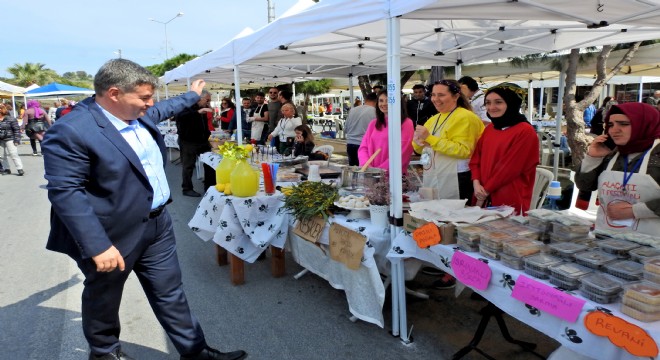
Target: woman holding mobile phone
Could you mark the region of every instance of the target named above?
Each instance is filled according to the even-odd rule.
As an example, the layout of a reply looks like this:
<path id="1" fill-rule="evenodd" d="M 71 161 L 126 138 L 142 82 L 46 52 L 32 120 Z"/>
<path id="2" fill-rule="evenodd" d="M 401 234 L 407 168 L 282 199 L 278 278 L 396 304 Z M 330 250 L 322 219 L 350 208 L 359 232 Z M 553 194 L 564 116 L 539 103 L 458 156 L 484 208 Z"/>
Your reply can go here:
<path id="1" fill-rule="evenodd" d="M 605 134 L 596 137 L 590 145 L 575 179 L 577 187 L 581 190 L 593 191 L 598 190 L 600 205 L 598 210 L 596 228 L 621 231 L 637 231 L 647 234 L 657 235 L 660 231 L 660 145 L 660 112 L 655 108 L 645 103 L 625 103 L 612 106 L 604 121 L 605 125 Z"/>

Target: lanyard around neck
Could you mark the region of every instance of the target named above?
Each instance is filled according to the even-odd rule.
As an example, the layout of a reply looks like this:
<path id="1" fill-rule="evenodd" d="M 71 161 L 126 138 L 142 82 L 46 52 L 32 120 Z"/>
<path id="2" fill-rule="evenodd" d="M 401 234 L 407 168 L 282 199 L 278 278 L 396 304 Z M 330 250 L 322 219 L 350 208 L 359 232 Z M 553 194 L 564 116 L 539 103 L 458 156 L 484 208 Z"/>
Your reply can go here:
<path id="1" fill-rule="evenodd" d="M 446 122 L 453 113 L 457 108 L 457 107 L 450 112 L 440 125 L 439 129 L 440 128 L 441 129 Z M 435 135 L 436 130 L 438 129 L 438 125 L 440 118 L 440 116 L 439 116 L 434 125 L 433 130 L 430 134 Z"/>
<path id="2" fill-rule="evenodd" d="M 648 150 L 647 149 L 635 163 L 632 168 L 633 169 L 628 170 L 629 164 L 628 159 L 628 155 L 624 155 L 624 177 L 622 187 L 625 191 L 626 186 L 635 172 L 638 171 L 644 159 L 644 158 L 648 152 Z"/>

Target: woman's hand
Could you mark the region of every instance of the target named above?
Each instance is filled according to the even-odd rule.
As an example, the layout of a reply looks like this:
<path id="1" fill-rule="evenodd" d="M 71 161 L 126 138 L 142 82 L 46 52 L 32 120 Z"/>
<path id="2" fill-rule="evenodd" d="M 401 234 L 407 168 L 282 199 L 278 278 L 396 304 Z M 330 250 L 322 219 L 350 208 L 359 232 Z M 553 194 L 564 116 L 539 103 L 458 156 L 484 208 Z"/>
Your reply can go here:
<path id="1" fill-rule="evenodd" d="M 415 129 L 414 137 L 417 139 L 421 139 L 421 140 L 425 141 L 426 139 L 430 134 L 428 130 L 428 129 L 421 125 L 417 125 Z"/>
<path id="2" fill-rule="evenodd" d="M 482 185 L 481 185 L 479 180 L 474 180 L 473 183 L 474 190 L 474 194 L 477 199 L 481 201 L 485 200 L 488 198 L 489 194 Z"/>
<path id="3" fill-rule="evenodd" d="M 617 201 L 609 204 L 606 211 L 608 218 L 614 220 L 618 220 L 633 219 L 634 215 L 632 207 L 632 204 L 625 202 L 621 201 Z"/>
<path id="4" fill-rule="evenodd" d="M 608 135 L 604 134 L 593 139 L 587 150 L 587 155 L 594 157 L 604 157 L 612 153 L 613 151 L 607 147 L 604 143 L 609 137 Z"/>
<path id="5" fill-rule="evenodd" d="M 267 140 L 270 142 L 272 140 L 273 136 L 272 134 L 269 134 Z"/>
<path id="6" fill-rule="evenodd" d="M 302 135 L 298 134 L 296 134 L 295 140 L 298 142 L 303 142 L 303 138 Z"/>

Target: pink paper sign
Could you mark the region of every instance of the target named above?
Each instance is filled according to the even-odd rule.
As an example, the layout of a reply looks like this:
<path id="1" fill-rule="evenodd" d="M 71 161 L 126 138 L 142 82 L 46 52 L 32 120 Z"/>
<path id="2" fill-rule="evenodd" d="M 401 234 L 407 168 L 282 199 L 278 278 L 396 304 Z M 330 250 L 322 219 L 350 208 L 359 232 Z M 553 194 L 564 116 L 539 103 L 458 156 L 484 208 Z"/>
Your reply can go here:
<path id="1" fill-rule="evenodd" d="M 457 251 L 452 255 L 451 266 L 457 279 L 462 283 L 470 287 L 480 290 L 486 290 L 490 281 L 492 275 L 492 271 L 487 264 L 469 256 L 462 252 Z"/>
<path id="2" fill-rule="evenodd" d="M 578 318 L 583 307 L 586 301 L 575 297 L 563 292 L 543 283 L 534 280 L 523 275 L 520 275 L 517 280 L 512 293 L 512 297 L 516 299 L 569 322 L 575 322 Z"/>

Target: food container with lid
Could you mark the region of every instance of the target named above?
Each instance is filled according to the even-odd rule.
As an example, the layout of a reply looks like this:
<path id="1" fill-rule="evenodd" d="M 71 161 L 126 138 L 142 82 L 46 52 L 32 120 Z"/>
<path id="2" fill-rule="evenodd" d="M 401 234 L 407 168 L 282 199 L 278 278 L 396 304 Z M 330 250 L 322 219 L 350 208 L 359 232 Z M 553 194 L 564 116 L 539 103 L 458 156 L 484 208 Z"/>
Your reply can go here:
<path id="1" fill-rule="evenodd" d="M 656 283 L 656 284 L 660 284 L 660 274 L 652 273 L 653 272 L 644 271 L 643 274 L 643 279 Z"/>
<path id="2" fill-rule="evenodd" d="M 622 303 L 631 307 L 639 311 L 646 313 L 653 313 L 660 312 L 660 305 L 654 305 L 643 302 L 631 297 L 627 296 L 623 296 Z"/>
<path id="3" fill-rule="evenodd" d="M 567 290 L 575 290 L 579 288 L 580 284 L 579 280 L 578 279 L 572 280 L 567 280 L 551 275 L 550 274 L 549 281 L 550 283 L 562 289 Z"/>
<path id="4" fill-rule="evenodd" d="M 515 225 L 511 227 L 506 229 L 507 232 L 512 233 L 515 237 L 528 239 L 533 240 L 539 240 L 543 232 L 539 230 L 532 227 L 519 224 L 515 224 Z"/>
<path id="5" fill-rule="evenodd" d="M 643 312 L 636 309 L 629 305 L 623 304 L 621 306 L 621 312 L 631 317 L 640 321 L 647 322 L 652 322 L 660 320 L 660 312 L 648 313 Z"/>
<path id="6" fill-rule="evenodd" d="M 583 287 L 591 293 L 602 295 L 616 295 L 620 293 L 623 289 L 622 287 L 623 283 L 620 279 L 610 275 L 598 272 L 596 272 L 586 275 L 580 279 Z"/>
<path id="7" fill-rule="evenodd" d="M 533 228 L 537 229 L 545 233 L 551 232 L 552 228 L 552 223 L 550 220 L 528 216 L 529 222 L 529 226 Z"/>
<path id="8" fill-rule="evenodd" d="M 578 253 L 574 255 L 575 260 L 578 264 L 586 266 L 595 269 L 600 269 L 604 265 L 610 262 L 614 261 L 618 259 L 616 255 L 610 254 L 603 251 L 599 249 L 595 249 L 587 251 Z"/>
<path id="9" fill-rule="evenodd" d="M 550 241 L 551 243 L 560 242 L 584 243 L 588 241 L 588 239 L 586 235 L 582 235 L 577 237 L 572 237 L 566 236 L 562 234 L 558 234 L 554 232 L 550 232 L 549 235 Z"/>
<path id="10" fill-rule="evenodd" d="M 576 253 L 582 252 L 588 249 L 588 246 L 583 244 L 578 243 L 566 242 L 558 242 L 556 243 L 552 243 L 548 245 L 548 249 L 550 250 L 551 254 L 556 255 L 562 258 L 570 260 L 574 260 Z"/>
<path id="11" fill-rule="evenodd" d="M 515 225 L 515 223 L 505 219 L 500 219 L 492 221 L 491 221 L 484 223 L 483 224 L 487 227 L 493 230 L 504 230 Z"/>
<path id="12" fill-rule="evenodd" d="M 548 267 L 555 265 L 560 264 L 564 262 L 561 258 L 551 255 L 543 253 L 541 253 L 530 256 L 522 258 L 526 268 L 530 268 L 537 271 L 542 271 L 547 272 Z"/>
<path id="13" fill-rule="evenodd" d="M 588 221 L 576 217 L 571 219 L 571 221 L 565 221 L 559 222 L 557 221 L 553 222 L 552 228 L 552 232 L 556 234 L 571 238 L 581 237 L 585 236 L 589 233 L 592 223 Z"/>
<path id="14" fill-rule="evenodd" d="M 524 264 L 523 257 L 520 257 L 508 255 L 503 252 L 499 252 L 500 261 L 507 267 L 519 270 L 523 270 L 524 268 Z"/>
<path id="15" fill-rule="evenodd" d="M 483 244 L 493 249 L 497 250 L 502 249 L 502 244 L 506 241 L 510 241 L 514 239 L 514 235 L 506 231 L 498 230 L 490 230 L 481 234 L 480 240 L 481 244 Z"/>
<path id="16" fill-rule="evenodd" d="M 639 248 L 633 249 L 628 252 L 632 260 L 642 263 L 646 262 L 645 261 L 660 255 L 660 250 L 649 246 L 640 246 Z"/>
<path id="17" fill-rule="evenodd" d="M 457 237 L 467 240 L 474 241 L 476 240 L 478 242 L 480 238 L 480 235 L 489 230 L 485 228 L 480 226 L 470 225 L 464 226 L 457 226 L 456 229 L 457 233 Z"/>
<path id="18" fill-rule="evenodd" d="M 660 285 L 646 281 L 640 282 L 624 286 L 624 296 L 640 301 L 647 304 L 653 305 L 660 306 Z"/>
<path id="19" fill-rule="evenodd" d="M 521 257 L 526 256 L 532 255 L 540 252 L 543 245 L 543 243 L 539 241 L 530 240 L 524 239 L 517 239 L 509 241 L 503 243 L 503 252 L 509 255 Z"/>
<path id="20" fill-rule="evenodd" d="M 484 256 L 490 259 L 497 260 L 499 260 L 498 250 L 497 249 L 493 249 L 483 244 L 479 244 L 479 253 Z"/>
<path id="21" fill-rule="evenodd" d="M 459 238 L 457 240 L 457 245 L 462 249 L 465 251 L 472 252 L 478 252 L 479 250 L 479 243 Z"/>
<path id="22" fill-rule="evenodd" d="M 652 257 L 654 258 L 647 259 L 644 263 L 644 270 L 648 272 L 654 273 L 660 275 L 660 257 Z"/>
<path id="23" fill-rule="evenodd" d="M 608 273 L 623 279 L 633 281 L 642 279 L 643 265 L 637 262 L 629 260 L 621 260 L 606 264 L 604 267 Z"/>
<path id="24" fill-rule="evenodd" d="M 581 295 L 590 300 L 602 304 L 608 304 L 616 302 L 620 298 L 620 293 L 611 294 L 607 295 L 595 293 L 590 291 L 585 288 L 583 283 L 579 288 Z"/>
<path id="25" fill-rule="evenodd" d="M 593 272 L 593 269 L 573 263 L 562 263 L 562 264 L 551 266 L 547 269 L 550 271 L 551 276 L 555 277 L 563 281 L 568 282 L 574 282 L 579 283 L 579 279 L 584 276 L 588 274 Z"/>
<path id="26" fill-rule="evenodd" d="M 609 239 L 603 240 L 597 242 L 598 247 L 599 247 L 604 251 L 608 253 L 616 255 L 618 258 L 625 259 L 629 258 L 629 251 L 639 247 L 639 245 L 630 241 L 613 239 Z"/>

